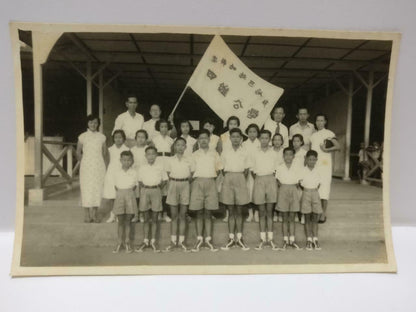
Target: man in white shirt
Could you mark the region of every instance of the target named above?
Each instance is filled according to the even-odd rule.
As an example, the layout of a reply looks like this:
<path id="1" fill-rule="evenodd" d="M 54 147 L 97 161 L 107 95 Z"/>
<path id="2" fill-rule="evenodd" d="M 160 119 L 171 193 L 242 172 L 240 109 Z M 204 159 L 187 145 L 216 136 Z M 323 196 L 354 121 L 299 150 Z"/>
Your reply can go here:
<path id="1" fill-rule="evenodd" d="M 158 132 L 155 128 L 155 125 L 158 120 L 160 120 L 161 113 L 161 109 L 159 105 L 157 104 L 152 104 L 150 107 L 149 113 L 151 117 L 152 118 L 143 123 L 143 129 L 148 133 L 149 139 L 150 140 L 152 140 L 154 136 L 158 134 Z"/>
<path id="2" fill-rule="evenodd" d="M 280 106 L 278 106 L 273 109 L 272 114 L 272 118 L 268 119 L 265 123 L 263 128 L 266 130 L 270 131 L 272 135 L 272 139 L 276 133 L 280 133 L 282 135 L 283 139 L 283 147 L 285 147 L 289 146 L 289 136 L 288 129 L 282 122 L 285 116 L 284 108 Z"/>
<path id="3" fill-rule="evenodd" d="M 135 135 L 137 131 L 143 127 L 144 119 L 142 115 L 136 112 L 136 109 L 138 105 L 138 101 L 136 95 L 129 95 L 125 104 L 127 108 L 127 111 L 121 114 L 117 117 L 115 121 L 115 125 L 112 134 L 114 131 L 119 129 L 124 131 L 126 135 L 126 144 L 129 148 L 133 147 L 136 143 L 135 142 Z"/>
<path id="4" fill-rule="evenodd" d="M 303 147 L 306 151 L 310 149 L 310 138 L 312 134 L 316 131 L 314 126 L 312 123 L 308 122 L 309 114 L 307 108 L 302 107 L 298 109 L 298 112 L 296 116 L 298 120 L 298 122 L 292 125 L 289 129 L 289 135 L 291 140 L 295 134 L 301 134 L 303 137 L 304 143 Z"/>

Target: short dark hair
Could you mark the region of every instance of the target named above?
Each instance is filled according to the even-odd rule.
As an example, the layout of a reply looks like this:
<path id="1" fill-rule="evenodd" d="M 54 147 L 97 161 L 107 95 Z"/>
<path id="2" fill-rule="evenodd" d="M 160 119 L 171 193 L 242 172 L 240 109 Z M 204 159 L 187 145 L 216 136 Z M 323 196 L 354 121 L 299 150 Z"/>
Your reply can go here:
<path id="1" fill-rule="evenodd" d="M 229 131 L 230 135 L 234 134 L 232 133 L 237 133 L 241 136 L 243 136 L 243 134 L 240 128 L 234 128 Z"/>
<path id="2" fill-rule="evenodd" d="M 293 135 L 292 139 L 292 143 L 295 138 L 299 138 L 302 143 L 303 146 L 304 144 L 304 139 L 302 135 L 301 134 L 297 134 Z"/>
<path id="3" fill-rule="evenodd" d="M 227 119 L 226 123 L 226 127 L 229 128 L 229 123 L 233 120 L 237 121 L 238 127 L 240 126 L 240 119 L 236 116 L 231 116 Z"/>
<path id="4" fill-rule="evenodd" d="M 250 124 L 246 129 L 245 132 L 248 136 L 248 131 L 252 128 L 253 128 L 257 131 L 257 135 L 259 135 L 260 131 L 260 129 L 258 125 L 254 123 Z"/>
<path id="5" fill-rule="evenodd" d="M 309 112 L 308 108 L 304 106 L 299 106 L 297 109 L 297 113 L 299 113 L 299 111 L 303 109 L 307 111 L 308 112 Z"/>
<path id="6" fill-rule="evenodd" d="M 209 138 L 211 134 L 209 131 L 210 130 L 205 129 L 201 129 L 198 134 L 198 139 L 202 134 L 206 134 Z"/>
<path id="7" fill-rule="evenodd" d="M 149 110 L 150 112 L 151 107 L 155 105 L 160 109 L 158 110 L 161 110 L 161 106 L 159 104 L 155 103 L 154 103 L 149 106 Z"/>
<path id="8" fill-rule="evenodd" d="M 182 141 L 186 144 L 187 143 L 185 139 L 181 137 L 177 137 L 175 141 L 174 142 L 174 146 L 177 142 Z"/>
<path id="9" fill-rule="evenodd" d="M 274 114 L 275 111 L 280 108 L 283 110 L 284 113 L 285 111 L 284 107 L 280 105 L 276 105 L 272 110 L 271 114 Z"/>
<path id="10" fill-rule="evenodd" d="M 160 125 L 164 123 L 166 123 L 168 127 L 168 130 L 170 130 L 171 126 L 170 128 L 170 124 L 167 120 L 163 119 L 160 119 L 156 121 L 155 126 L 155 130 L 160 131 Z"/>
<path id="11" fill-rule="evenodd" d="M 276 136 L 280 136 L 282 141 L 282 143 L 284 143 L 284 139 L 282 134 L 278 133 L 276 133 L 273 135 L 272 142 Z"/>
<path id="12" fill-rule="evenodd" d="M 146 139 L 146 141 L 149 137 L 147 131 L 143 129 L 138 129 L 140 130 L 136 131 L 135 138 L 136 140 L 139 133 L 143 133 L 145 135 Z"/>
<path id="13" fill-rule="evenodd" d="M 101 122 L 100 118 L 96 115 L 92 114 L 89 114 L 86 119 L 87 121 L 87 128 L 88 126 L 88 122 L 92 121 L 93 120 L 97 120 L 98 122 L 98 129 L 100 126 Z"/>
<path id="14" fill-rule="evenodd" d="M 261 130 L 259 133 L 259 137 L 263 134 L 268 134 L 268 135 L 270 139 L 272 135 L 270 131 L 265 129 Z"/>
<path id="15" fill-rule="evenodd" d="M 120 153 L 120 157 L 127 156 L 132 158 L 133 160 L 134 158 L 133 154 L 129 149 L 128 151 L 124 151 Z"/>
<path id="16" fill-rule="evenodd" d="M 114 142 L 114 138 L 116 134 L 121 134 L 123 138 L 124 141 L 126 141 L 126 135 L 124 131 L 120 129 L 118 129 L 114 131 L 112 135 L 113 142 Z"/>
<path id="17" fill-rule="evenodd" d="M 294 155 L 295 153 L 295 149 L 294 151 L 293 147 L 286 147 L 287 148 L 284 148 L 283 153 L 284 155 L 287 151 L 291 151 Z"/>
<path id="18" fill-rule="evenodd" d="M 209 118 L 205 118 L 207 119 L 204 119 L 201 125 L 202 127 L 203 128 L 205 124 L 209 123 L 210 124 L 214 126 L 215 128 L 215 121 L 214 123 L 213 119 Z"/>
<path id="19" fill-rule="evenodd" d="M 315 115 L 315 123 L 318 117 L 324 117 L 326 122 L 325 127 L 326 129 L 328 126 L 328 118 L 326 114 L 322 113 L 319 113 Z"/>
<path id="20" fill-rule="evenodd" d="M 137 101 L 138 99 L 137 95 L 133 93 L 128 93 L 130 94 L 127 94 L 125 98 L 125 102 L 127 102 L 129 98 L 136 98 Z"/>
<path id="21" fill-rule="evenodd" d="M 150 150 L 154 150 L 157 154 L 157 148 L 153 146 L 149 146 L 145 149 L 145 153 L 146 153 Z"/>
<path id="22" fill-rule="evenodd" d="M 314 150 L 310 150 L 308 151 L 307 152 L 305 158 L 306 156 L 306 158 L 310 156 L 313 156 L 317 158 L 318 157 L 318 153 Z"/>

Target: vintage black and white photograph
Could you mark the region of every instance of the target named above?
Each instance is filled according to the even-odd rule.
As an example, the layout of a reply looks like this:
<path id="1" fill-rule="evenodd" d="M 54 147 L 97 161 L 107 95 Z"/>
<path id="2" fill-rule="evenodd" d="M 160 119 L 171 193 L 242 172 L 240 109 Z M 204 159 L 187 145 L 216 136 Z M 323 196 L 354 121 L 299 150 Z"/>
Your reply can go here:
<path id="1" fill-rule="evenodd" d="M 389 176 L 390 118 L 395 67 L 400 36 L 395 33 L 376 33 L 197 27 L 26 24 L 14 23 L 11 28 L 15 67 L 18 137 L 19 188 L 13 275 L 130 274 L 228 274 L 335 272 L 392 272 L 396 270 L 391 237 L 388 180 Z"/>

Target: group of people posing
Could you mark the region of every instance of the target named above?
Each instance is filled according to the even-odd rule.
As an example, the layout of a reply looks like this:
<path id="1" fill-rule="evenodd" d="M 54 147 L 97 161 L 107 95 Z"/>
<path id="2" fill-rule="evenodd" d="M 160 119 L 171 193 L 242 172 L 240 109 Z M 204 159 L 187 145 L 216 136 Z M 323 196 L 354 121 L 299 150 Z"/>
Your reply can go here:
<path id="1" fill-rule="evenodd" d="M 144 122 L 144 117 L 136 112 L 138 102 L 136 96 L 129 96 L 126 101 L 127 111 L 117 117 L 112 135 L 113 145 L 107 149 L 105 136 L 99 132 L 100 120 L 94 115 L 87 116 L 88 129 L 78 137 L 77 156 L 81 163 L 80 170 L 81 202 L 85 212 L 85 222 L 99 222 L 96 215 L 102 199 L 113 201 L 112 213 L 118 222 L 116 253 L 123 249 L 128 253 L 151 249 L 156 252 L 160 251 L 157 240 L 158 225 L 165 206 L 170 208 L 171 244 L 163 251 L 180 250 L 198 252 L 203 246 L 214 252 L 218 250 L 212 240 L 212 213 L 219 209 L 220 202 L 227 207 L 228 241 L 220 248 L 227 251 L 232 247 L 250 250 L 243 238 L 244 208 L 249 207 L 248 222 L 253 218 L 258 219 L 260 242 L 254 249 L 260 250 L 267 246 L 275 250 L 284 250 L 289 247 L 299 249 L 295 236 L 295 218 L 300 218 L 305 227 L 307 250 L 321 249 L 318 239 L 318 223 L 326 222 L 326 212 L 332 178 L 332 161 L 331 152 L 338 150 L 339 146 L 334 133 L 326 128 L 327 118 L 322 113 L 316 116 L 315 125 L 308 122 L 309 115 L 306 108 L 299 108 L 297 114 L 298 122 L 289 129 L 281 123 L 285 116 L 284 108 L 277 106 L 262 128 L 252 123 L 245 129 L 240 129 L 240 120 L 234 115 L 227 120 L 225 132 L 220 136 L 214 135 L 215 125 L 211 120 L 204 120 L 196 138 L 190 135 L 192 127 L 188 120 L 181 120 L 177 131 L 171 115 L 167 120 L 160 119 L 161 109 L 156 103 L 150 107 L 151 120 Z M 197 238 L 191 249 L 185 243 L 187 212 L 194 212 Z M 131 232 L 132 223 L 143 221 L 143 242 L 134 248 Z M 273 220 L 277 216 L 282 223 L 283 245 L 279 246 L 274 242 Z"/>

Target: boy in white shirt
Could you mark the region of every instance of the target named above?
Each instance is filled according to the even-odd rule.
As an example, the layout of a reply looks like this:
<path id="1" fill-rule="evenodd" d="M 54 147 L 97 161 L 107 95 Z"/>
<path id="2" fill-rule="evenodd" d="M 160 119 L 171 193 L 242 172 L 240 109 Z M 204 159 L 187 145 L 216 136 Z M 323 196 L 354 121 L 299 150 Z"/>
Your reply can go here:
<path id="1" fill-rule="evenodd" d="M 130 244 L 130 235 L 132 226 L 131 221 L 137 209 L 135 194 L 135 189 L 137 185 L 137 176 L 136 171 L 132 168 L 133 162 L 133 154 L 129 151 L 123 151 L 120 156 L 121 168 L 116 168 L 114 175 L 114 185 L 116 192 L 113 211 L 118 220 L 118 243 L 116 247 L 113 251 L 113 253 L 118 253 L 123 246 L 123 241 L 125 241 L 125 247 L 126 253 L 132 253 L 132 248 Z"/>
<path id="2" fill-rule="evenodd" d="M 283 241 L 284 241 L 282 249 L 285 250 L 287 246 L 293 247 L 297 249 L 300 249 L 295 240 L 295 214 L 300 211 L 300 195 L 298 183 L 299 183 L 299 169 L 293 165 L 293 161 L 295 152 L 293 148 L 287 146 L 283 152 L 284 163 L 278 166 L 276 170 L 276 176 L 279 186 L 279 195 L 276 208 L 283 216 Z"/>
<path id="3" fill-rule="evenodd" d="M 229 250 L 231 247 L 236 246 L 240 247 L 245 251 L 250 249 L 245 244 L 242 237 L 243 219 L 243 206 L 249 204 L 249 197 L 247 183 L 247 179 L 249 168 L 248 152 L 241 146 L 243 135 L 239 128 L 234 128 L 229 131 L 231 146 L 228 148 L 223 150 L 221 157 L 223 168 L 224 181 L 220 195 L 221 202 L 227 206 L 229 213 L 228 221 L 229 235 L 229 240 L 227 244 L 220 249 L 225 250 Z M 236 233 L 236 240 L 235 237 L 235 231 Z"/>
<path id="4" fill-rule="evenodd" d="M 218 192 L 216 184 L 216 179 L 220 171 L 223 168 L 221 162 L 219 154 L 214 150 L 209 148 L 210 136 L 210 132 L 206 129 L 202 129 L 198 136 L 199 149 L 192 154 L 194 174 L 193 175 L 193 181 L 191 185 L 191 193 L 189 210 L 196 211 L 197 215 L 196 222 L 197 241 L 191 251 L 198 252 L 204 242 L 203 236 L 205 231 L 205 245 L 212 251 L 217 251 L 212 242 L 212 226 L 211 213 L 219 208 L 218 199 Z"/>
<path id="5" fill-rule="evenodd" d="M 167 247 L 165 251 L 171 251 L 179 247 L 184 251 L 188 251 L 188 250 L 185 244 L 186 219 L 186 213 L 188 208 L 190 197 L 190 184 L 192 173 L 192 162 L 191 158 L 184 154 L 187 147 L 185 138 L 179 137 L 174 141 L 174 147 L 175 155 L 167 159 L 166 165 L 166 169 L 169 179 L 166 202 L 170 207 L 172 221 L 171 222 L 171 244 Z M 179 241 L 178 238 L 178 227 L 179 229 Z"/>
<path id="6" fill-rule="evenodd" d="M 313 247 L 316 250 L 322 250 L 318 241 L 318 226 L 320 215 L 323 212 L 320 198 L 318 190 L 321 182 L 321 178 L 319 173 L 315 166 L 317 161 L 318 153 L 313 150 L 309 150 L 306 155 L 306 165 L 300 174 L 300 184 L 303 189 L 303 193 L 301 201 L 301 211 L 305 217 L 305 230 L 307 238 L 306 250 L 312 250 Z"/>
<path id="7" fill-rule="evenodd" d="M 164 167 L 160 162 L 156 162 L 157 154 L 157 148 L 150 146 L 145 149 L 145 155 L 147 160 L 147 164 L 144 164 L 139 170 L 138 179 L 140 187 L 139 211 L 144 213 L 144 223 L 143 227 L 144 233 L 144 241 L 140 246 L 136 248 L 136 252 L 141 252 L 145 249 L 151 247 L 154 252 L 159 252 L 156 241 L 156 235 L 159 224 L 159 213 L 163 211 L 162 204 L 162 194 L 161 190 L 166 184 L 168 178 Z M 151 235 L 150 245 L 149 243 L 149 237 Z M 152 223 L 150 226 L 150 218 Z"/>
<path id="8" fill-rule="evenodd" d="M 273 209 L 277 199 L 277 183 L 274 177 L 276 166 L 276 154 L 273 150 L 273 148 L 269 146 L 271 138 L 271 132 L 267 130 L 261 130 L 259 138 L 261 144 L 260 149 L 257 150 L 252 157 L 251 164 L 251 172 L 254 178 L 253 195 L 253 202 L 258 206 L 259 210 L 260 244 L 254 249 L 261 250 L 268 245 L 274 249 L 277 248 L 273 240 Z M 266 238 L 266 230 L 267 232 L 267 241 Z"/>

